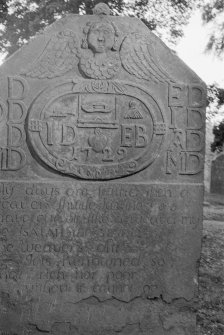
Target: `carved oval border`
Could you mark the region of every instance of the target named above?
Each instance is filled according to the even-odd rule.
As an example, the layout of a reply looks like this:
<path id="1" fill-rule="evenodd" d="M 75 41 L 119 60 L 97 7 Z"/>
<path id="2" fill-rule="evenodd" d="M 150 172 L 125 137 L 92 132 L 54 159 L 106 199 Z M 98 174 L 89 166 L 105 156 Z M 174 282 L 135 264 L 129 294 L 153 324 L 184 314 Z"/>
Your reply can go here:
<path id="1" fill-rule="evenodd" d="M 156 99 L 143 87 L 130 82 L 120 81 L 76 80 L 70 79 L 41 92 L 34 100 L 29 109 L 27 120 L 28 137 L 32 146 L 34 151 L 43 162 L 58 172 L 83 179 L 92 180 L 105 180 L 121 178 L 137 173 L 149 166 L 156 158 L 159 154 L 166 132 L 166 124 L 164 115 Z M 54 100 L 69 94 L 74 94 L 77 93 L 102 93 L 117 94 L 129 96 L 136 98 L 142 102 L 150 113 L 154 126 L 151 145 L 152 150 L 148 150 L 148 146 L 141 153 L 133 159 L 122 163 L 114 163 L 105 165 L 89 164 L 82 164 L 76 163 L 55 157 L 47 151 L 40 138 L 38 131 L 31 130 L 30 123 L 41 119 L 45 110 Z M 138 90 L 137 95 L 135 90 Z"/>

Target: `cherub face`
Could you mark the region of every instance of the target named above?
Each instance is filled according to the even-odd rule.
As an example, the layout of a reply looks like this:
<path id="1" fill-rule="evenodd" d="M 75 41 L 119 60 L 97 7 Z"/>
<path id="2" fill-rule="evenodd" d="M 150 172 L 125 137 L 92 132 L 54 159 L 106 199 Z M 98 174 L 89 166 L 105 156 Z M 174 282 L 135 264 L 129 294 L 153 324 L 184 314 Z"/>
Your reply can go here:
<path id="1" fill-rule="evenodd" d="M 97 23 L 91 27 L 89 31 L 87 39 L 89 48 L 93 50 L 94 53 L 103 53 L 108 51 L 111 50 L 114 44 L 115 40 L 115 33 L 112 26 L 110 24 L 106 23 Z"/>

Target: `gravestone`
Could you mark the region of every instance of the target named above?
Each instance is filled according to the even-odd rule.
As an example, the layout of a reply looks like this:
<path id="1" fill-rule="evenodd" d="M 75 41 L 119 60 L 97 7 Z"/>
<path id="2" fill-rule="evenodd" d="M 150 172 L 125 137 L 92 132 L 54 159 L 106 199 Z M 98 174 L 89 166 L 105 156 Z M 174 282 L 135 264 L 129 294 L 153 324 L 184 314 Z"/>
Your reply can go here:
<path id="1" fill-rule="evenodd" d="M 190 335 L 195 334 L 196 320 L 197 273 L 201 242 L 202 222 L 205 93 L 205 84 L 138 19 L 112 16 L 106 4 L 97 4 L 91 16 L 68 15 L 50 26 L 5 62 L 0 71 L 0 167 L 1 171 L 0 194 L 0 305 L 1 311 L 0 334 L 21 335 L 47 333 L 51 335 L 126 335 Z"/>
<path id="2" fill-rule="evenodd" d="M 211 174 L 211 193 L 224 194 L 224 154 L 220 154 L 216 159 L 212 161 Z"/>

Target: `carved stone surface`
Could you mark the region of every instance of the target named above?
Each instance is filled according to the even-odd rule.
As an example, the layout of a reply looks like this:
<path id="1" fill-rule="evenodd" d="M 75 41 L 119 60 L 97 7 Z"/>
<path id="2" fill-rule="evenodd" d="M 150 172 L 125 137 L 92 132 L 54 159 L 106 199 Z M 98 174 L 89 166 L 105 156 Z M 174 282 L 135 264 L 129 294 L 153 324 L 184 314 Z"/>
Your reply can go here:
<path id="1" fill-rule="evenodd" d="M 211 176 L 211 193 L 224 194 L 224 156 L 222 153 L 221 155 L 216 158 L 216 159 L 212 161 Z"/>
<path id="2" fill-rule="evenodd" d="M 0 334 L 19 335 L 37 335 L 43 332 L 53 335 L 128 335 L 194 335 L 196 327 L 195 314 L 197 288 L 197 266 L 200 255 L 202 220 L 204 142 L 204 122 L 206 98 L 205 84 L 192 71 L 137 19 L 111 16 L 109 8 L 104 4 L 98 4 L 90 16 L 70 15 L 56 22 L 31 41 L 1 67 L 0 76 L 0 247 Z"/>

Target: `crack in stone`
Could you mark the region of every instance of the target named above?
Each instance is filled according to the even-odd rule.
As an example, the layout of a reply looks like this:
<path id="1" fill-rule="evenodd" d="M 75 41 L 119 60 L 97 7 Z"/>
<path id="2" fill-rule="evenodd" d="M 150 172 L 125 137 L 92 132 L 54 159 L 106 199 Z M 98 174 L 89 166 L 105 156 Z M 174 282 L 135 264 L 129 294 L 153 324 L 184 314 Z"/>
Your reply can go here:
<path id="1" fill-rule="evenodd" d="M 49 334 L 50 332 L 50 331 L 42 329 L 39 328 L 37 324 L 29 323 L 28 326 L 30 326 L 34 328 L 34 330 L 38 331 L 39 332 Z"/>
<path id="2" fill-rule="evenodd" d="M 182 302 L 188 305 L 194 303 L 195 303 L 194 298 L 189 300 L 183 297 L 175 298 L 169 301 L 165 300 L 161 294 L 159 297 L 154 297 L 152 298 L 141 295 L 133 298 L 127 301 L 118 298 L 114 296 L 105 299 L 101 299 L 98 297 L 94 295 L 88 297 L 80 300 L 76 302 L 68 301 L 67 300 L 66 304 L 71 304 L 75 305 L 84 303 L 91 304 L 100 304 L 114 302 L 118 302 L 124 304 L 129 304 L 135 301 L 140 300 L 156 301 L 160 301 L 164 303 L 166 305 L 170 305 L 174 304 L 175 305 L 181 302 Z"/>
<path id="3" fill-rule="evenodd" d="M 116 304 L 114 306 L 115 308 L 118 303 L 121 307 L 123 304 L 127 306 L 136 301 L 140 303 L 143 301 L 151 302 L 155 302 L 161 303 L 165 306 L 169 306 L 173 303 L 173 307 L 178 308 L 180 313 L 182 308 L 188 310 L 188 312 L 193 311 L 192 306 L 188 305 L 194 301 L 189 302 L 189 301 L 183 298 L 175 298 L 169 303 L 163 300 L 162 295 L 159 297 L 149 298 L 141 296 L 137 296 L 129 301 L 125 301 L 112 297 L 108 299 L 102 300 L 95 296 L 93 296 L 86 298 L 74 303 L 72 302 L 66 302 L 69 304 L 80 305 L 82 304 L 99 306 L 103 304 L 110 304 L 108 305 Z M 28 325 L 29 330 L 39 334 L 48 334 L 57 335 L 62 333 L 65 335 L 81 335 L 98 334 L 94 329 L 92 333 L 89 333 L 87 329 L 79 329 L 76 325 L 71 322 L 59 321 L 52 323 L 48 329 L 35 323 L 29 322 Z M 138 320 L 134 322 L 130 319 L 123 323 L 118 326 L 114 325 L 108 328 L 103 328 L 104 334 L 113 335 L 127 333 L 138 332 L 138 334 L 142 334 L 151 329 L 149 325 L 148 326 L 142 324 L 142 321 Z M 163 331 L 163 320 L 159 314 L 159 321 L 161 329 L 160 331 Z M 148 328 L 146 330 L 145 326 Z"/>
<path id="4" fill-rule="evenodd" d="M 122 327 L 120 331 L 116 331 L 119 333 L 119 332 L 123 332 L 128 326 L 137 326 L 138 327 L 140 332 L 142 333 L 143 332 L 141 328 L 140 322 L 136 322 L 138 323 L 127 323 Z"/>

